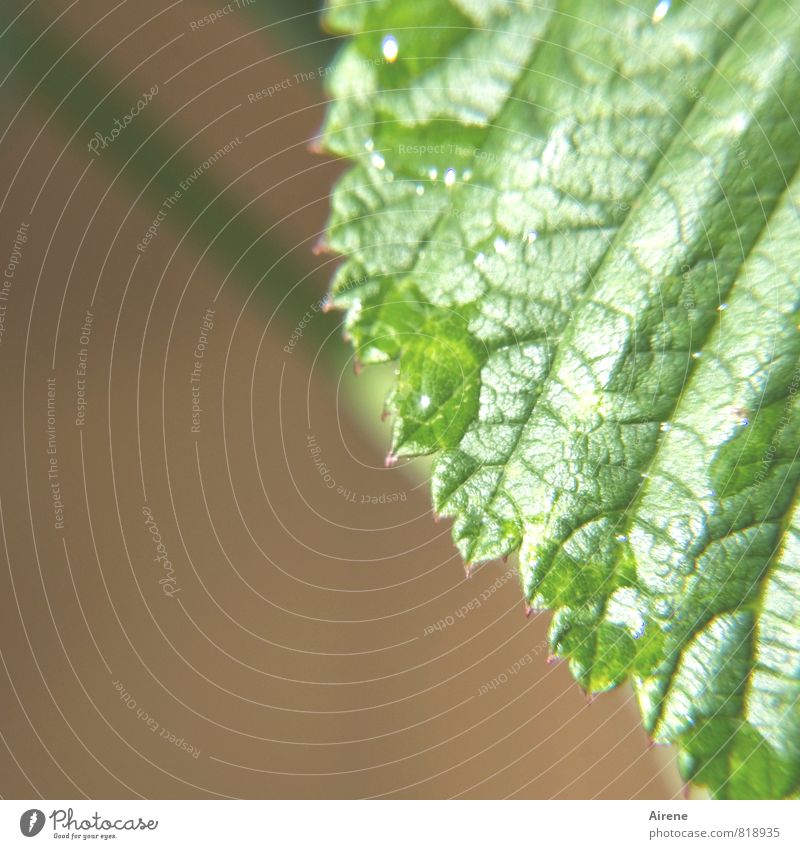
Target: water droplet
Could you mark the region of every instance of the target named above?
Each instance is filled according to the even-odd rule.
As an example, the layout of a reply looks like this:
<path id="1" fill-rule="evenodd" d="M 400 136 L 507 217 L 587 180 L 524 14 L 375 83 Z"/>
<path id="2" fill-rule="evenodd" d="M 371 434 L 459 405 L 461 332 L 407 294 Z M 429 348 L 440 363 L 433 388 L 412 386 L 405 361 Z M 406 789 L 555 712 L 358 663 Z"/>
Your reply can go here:
<path id="1" fill-rule="evenodd" d="M 423 185 L 421 184 L 417 184 L 416 189 L 416 193 L 419 197 L 423 195 L 425 190 Z"/>
<path id="2" fill-rule="evenodd" d="M 381 170 L 385 167 L 385 161 L 381 154 L 377 152 L 372 154 L 371 163 L 376 169 Z"/>
<path id="3" fill-rule="evenodd" d="M 668 600 L 663 598 L 656 601 L 655 605 L 655 609 L 658 616 L 664 619 L 670 618 L 675 614 L 674 605 Z"/>
<path id="4" fill-rule="evenodd" d="M 627 535 L 623 534 L 619 534 L 614 538 L 619 542 L 626 542 L 628 539 Z"/>
<path id="5" fill-rule="evenodd" d="M 537 240 L 538 236 L 538 232 L 534 230 L 529 230 L 526 236 L 526 241 L 531 244 Z"/>
<path id="6" fill-rule="evenodd" d="M 470 181 L 472 177 L 472 173 L 473 173 L 471 169 L 465 169 L 462 176 L 464 181 L 466 182 Z"/>
<path id="7" fill-rule="evenodd" d="M 652 20 L 653 24 L 658 24 L 663 20 L 670 8 L 671 4 L 671 0 L 660 0 L 655 9 L 652 16 Z"/>
<path id="8" fill-rule="evenodd" d="M 431 402 L 431 398 L 427 395 L 420 395 L 420 400 L 419 402 L 421 409 L 425 410 L 430 406 Z"/>
<path id="9" fill-rule="evenodd" d="M 698 351 L 692 354 L 692 358 L 697 360 L 701 358 L 702 356 L 702 352 Z"/>
<path id="10" fill-rule="evenodd" d="M 481 268 L 485 265 L 486 257 L 481 251 L 475 257 L 473 262 L 476 267 Z"/>
<path id="11" fill-rule="evenodd" d="M 669 566 L 665 563 L 657 563 L 653 570 L 657 578 L 663 579 L 669 576 L 670 572 Z"/>
<path id="12" fill-rule="evenodd" d="M 728 308 L 728 304 L 726 303 L 720 303 L 718 307 L 717 308 L 720 312 L 724 311 Z"/>
<path id="13" fill-rule="evenodd" d="M 672 426 L 669 422 L 662 422 L 660 425 L 660 431 L 663 432 L 668 432 L 671 430 Z"/>
<path id="14" fill-rule="evenodd" d="M 507 242 L 503 238 L 498 236 L 494 241 L 494 247 L 495 251 L 499 254 L 505 253 L 507 246 Z"/>
<path id="15" fill-rule="evenodd" d="M 364 146 L 368 153 L 369 152 L 373 151 L 374 147 L 374 142 L 372 138 L 370 138 L 365 141 Z"/>
<path id="16" fill-rule="evenodd" d="M 447 187 L 452 186 L 456 181 L 456 173 L 453 168 L 449 168 L 445 171 L 444 178 L 444 182 Z"/>
<path id="17" fill-rule="evenodd" d="M 432 181 L 436 180 L 438 176 L 438 172 L 436 168 L 430 168 L 428 173 L 429 177 Z"/>
<path id="18" fill-rule="evenodd" d="M 390 63 L 394 63 L 397 58 L 399 50 L 397 39 L 392 35 L 388 35 L 383 39 L 382 46 L 382 51 L 385 59 Z"/>

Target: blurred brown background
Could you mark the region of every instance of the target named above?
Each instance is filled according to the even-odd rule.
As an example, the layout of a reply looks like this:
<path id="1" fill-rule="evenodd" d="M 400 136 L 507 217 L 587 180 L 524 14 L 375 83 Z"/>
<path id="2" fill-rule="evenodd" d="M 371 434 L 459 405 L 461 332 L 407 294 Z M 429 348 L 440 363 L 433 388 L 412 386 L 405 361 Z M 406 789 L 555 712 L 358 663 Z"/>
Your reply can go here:
<path id="1" fill-rule="evenodd" d="M 373 371 L 355 379 L 336 316 L 317 309 L 336 260 L 311 251 L 324 225 L 330 188 L 342 165 L 307 151 L 326 108 L 322 82 L 337 42 L 321 33 L 314 4 L 238 0 L 231 3 L 82 0 L 3 2 L 0 14 L 1 178 L 0 396 L 2 400 L 0 594 L 0 793 L 5 797 L 489 797 L 666 798 L 681 792 L 669 751 L 649 750 L 628 688 L 588 704 L 564 666 L 546 664 L 546 615 L 526 620 L 512 564 L 489 563 L 467 580 L 445 524 L 433 523 L 424 466 L 383 469 L 389 426 L 379 421 L 387 374 Z"/>

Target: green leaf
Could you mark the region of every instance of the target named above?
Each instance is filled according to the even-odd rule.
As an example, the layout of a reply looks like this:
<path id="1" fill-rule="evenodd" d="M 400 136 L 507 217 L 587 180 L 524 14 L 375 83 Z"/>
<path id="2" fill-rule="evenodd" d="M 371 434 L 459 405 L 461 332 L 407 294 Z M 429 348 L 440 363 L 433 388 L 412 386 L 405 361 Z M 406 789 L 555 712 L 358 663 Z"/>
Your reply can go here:
<path id="1" fill-rule="evenodd" d="M 527 603 L 552 610 L 551 642 L 587 691 L 601 691 L 632 679 L 646 727 L 656 741 L 679 745 L 681 772 L 719 797 L 780 797 L 800 795 L 800 404 L 798 164 L 800 160 L 800 10 L 798 2 L 626 2 L 499 0 L 389 0 L 362 4 L 330 3 L 329 27 L 353 32 L 328 82 L 333 99 L 322 135 L 327 148 L 354 161 L 334 191 L 327 240 L 345 258 L 331 290 L 363 362 L 398 360 L 392 455 L 436 453 L 433 477 L 434 508 L 452 519 L 455 542 L 468 563 L 516 552 Z"/>

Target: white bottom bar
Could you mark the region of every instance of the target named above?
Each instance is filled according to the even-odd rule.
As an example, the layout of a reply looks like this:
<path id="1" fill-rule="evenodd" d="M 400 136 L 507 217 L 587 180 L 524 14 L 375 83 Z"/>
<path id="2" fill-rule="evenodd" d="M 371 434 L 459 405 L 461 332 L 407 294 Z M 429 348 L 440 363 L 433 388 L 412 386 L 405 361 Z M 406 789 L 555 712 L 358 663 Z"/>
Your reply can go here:
<path id="1" fill-rule="evenodd" d="M 698 801 L 655 803 L 636 801 L 591 802 L 585 801 L 200 801 L 0 801 L 0 846 L 34 846 L 39 843 L 157 847 L 207 846 L 246 847 L 378 847 L 382 849 L 419 849 L 430 847 L 582 847 L 586 849 L 703 846 L 800 847 L 800 802 L 724 802 Z"/>

